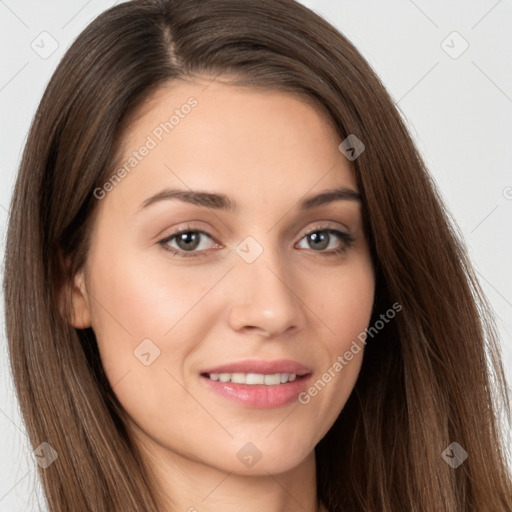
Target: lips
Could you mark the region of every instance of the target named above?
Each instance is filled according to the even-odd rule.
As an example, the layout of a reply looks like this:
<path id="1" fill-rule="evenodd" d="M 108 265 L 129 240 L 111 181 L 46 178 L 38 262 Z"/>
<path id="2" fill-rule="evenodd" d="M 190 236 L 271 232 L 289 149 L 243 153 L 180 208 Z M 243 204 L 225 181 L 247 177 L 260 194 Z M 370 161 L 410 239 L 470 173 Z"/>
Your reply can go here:
<path id="1" fill-rule="evenodd" d="M 256 360 L 247 360 L 227 364 L 207 369 L 200 373 L 200 382 L 216 394 L 240 405 L 253 408 L 274 408 L 289 404 L 297 399 L 298 394 L 304 390 L 308 383 L 312 370 L 298 362 L 290 360 L 276 360 L 272 361 Z"/>

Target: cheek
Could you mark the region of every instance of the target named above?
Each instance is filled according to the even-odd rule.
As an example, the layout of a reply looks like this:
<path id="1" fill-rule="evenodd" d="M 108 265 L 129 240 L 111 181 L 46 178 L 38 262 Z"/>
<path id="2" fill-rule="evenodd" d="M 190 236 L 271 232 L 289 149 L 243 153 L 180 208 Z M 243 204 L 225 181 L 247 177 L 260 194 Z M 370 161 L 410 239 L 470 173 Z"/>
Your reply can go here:
<path id="1" fill-rule="evenodd" d="M 309 387 L 299 400 L 311 413 L 322 419 L 322 427 L 324 434 L 341 411 L 353 389 L 361 367 L 364 351 L 364 339 L 362 335 L 368 326 L 373 306 L 375 281 L 372 267 L 370 261 L 361 259 L 357 265 L 353 265 L 344 273 L 339 272 L 329 278 L 322 293 L 316 296 L 316 303 L 321 305 L 318 316 L 327 328 L 322 342 L 325 353 L 323 364 Z"/>
<path id="2" fill-rule="evenodd" d="M 138 371 L 148 362 L 157 367 L 179 366 L 189 352 L 193 350 L 208 328 L 209 318 L 213 318 L 214 312 L 203 311 L 200 323 L 193 313 L 199 300 L 206 294 L 216 279 L 212 272 L 202 277 L 185 272 L 180 267 L 172 269 L 164 263 L 149 264 L 126 251 L 119 251 L 114 258 L 114 253 L 107 251 L 109 257 L 91 254 L 91 268 L 95 269 L 88 284 L 91 300 L 93 324 L 104 368 L 111 382 L 116 382 L 128 371 Z M 190 320 L 193 316 L 195 321 L 191 327 Z"/>
<path id="3" fill-rule="evenodd" d="M 91 256 L 91 268 L 95 269 L 88 286 L 92 294 L 93 325 L 104 370 L 116 396 L 133 422 L 144 430 L 159 432 L 162 439 L 166 439 L 169 428 L 178 438 L 190 436 L 193 426 L 183 418 L 193 418 L 201 414 L 196 402 L 192 400 L 183 386 L 187 375 L 187 362 L 191 354 L 199 348 L 218 315 L 215 310 L 215 302 L 201 300 L 218 279 L 217 274 L 210 269 L 207 275 L 199 270 L 189 273 L 178 267 L 172 268 L 164 262 L 152 264 L 132 256 L 127 252 L 119 251 L 115 265 L 111 265 L 112 258 Z M 175 415 L 178 403 L 180 414 Z"/>
<path id="4" fill-rule="evenodd" d="M 317 297 L 316 302 L 319 306 L 319 316 L 323 321 L 332 335 L 326 337 L 326 343 L 333 357 L 343 353 L 356 337 L 366 329 L 370 320 L 374 299 L 374 290 L 375 284 L 373 271 L 369 260 L 360 260 L 357 265 L 353 265 L 344 272 L 340 272 L 326 279 L 325 285 Z"/>

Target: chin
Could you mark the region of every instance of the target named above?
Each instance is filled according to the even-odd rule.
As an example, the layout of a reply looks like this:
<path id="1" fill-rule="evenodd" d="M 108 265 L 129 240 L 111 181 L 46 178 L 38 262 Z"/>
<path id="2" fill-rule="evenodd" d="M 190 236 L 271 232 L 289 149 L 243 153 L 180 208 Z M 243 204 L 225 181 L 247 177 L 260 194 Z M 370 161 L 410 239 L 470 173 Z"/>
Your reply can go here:
<path id="1" fill-rule="evenodd" d="M 314 453 L 314 444 L 304 440 L 304 436 L 297 436 L 303 439 L 298 443 L 292 435 L 287 438 L 283 435 L 272 438 L 273 434 L 266 438 L 251 437 L 252 441 L 234 441 L 224 453 L 231 453 L 235 456 L 224 457 L 227 464 L 225 470 L 236 474 L 251 475 L 260 475 L 277 474 L 284 473 L 298 466 Z"/>

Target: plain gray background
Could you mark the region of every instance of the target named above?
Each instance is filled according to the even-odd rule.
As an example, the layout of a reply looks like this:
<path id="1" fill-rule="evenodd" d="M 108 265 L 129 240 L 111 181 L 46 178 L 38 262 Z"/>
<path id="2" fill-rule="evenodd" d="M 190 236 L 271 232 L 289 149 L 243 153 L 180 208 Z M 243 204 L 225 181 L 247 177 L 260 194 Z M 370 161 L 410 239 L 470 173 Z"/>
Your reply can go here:
<path id="1" fill-rule="evenodd" d="M 484 289 L 495 311 L 501 336 L 507 375 L 512 383 L 512 274 L 510 267 L 512 246 L 512 0 L 455 1 L 395 0 L 386 2 L 353 0 L 302 0 L 304 4 L 326 17 L 356 45 L 378 74 L 398 105 L 420 150 L 465 238 L 473 262 Z M 0 237 L 3 253 L 7 215 L 13 183 L 28 128 L 47 81 L 67 48 L 78 34 L 95 16 L 117 2 L 101 0 L 60 1 L 0 0 L 0 40 L 2 51 L 0 74 L 0 104 L 1 112 Z M 4 328 L 0 334 L 0 454 L 0 512 L 45 510 L 38 486 L 32 455 L 19 413 L 8 369 Z"/>

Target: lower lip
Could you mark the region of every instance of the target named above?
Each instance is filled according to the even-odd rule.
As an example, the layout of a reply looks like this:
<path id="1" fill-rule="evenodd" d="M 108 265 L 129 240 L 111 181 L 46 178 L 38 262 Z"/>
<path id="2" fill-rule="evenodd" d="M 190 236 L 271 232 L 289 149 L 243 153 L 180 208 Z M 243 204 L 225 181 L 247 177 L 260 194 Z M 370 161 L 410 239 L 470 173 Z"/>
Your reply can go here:
<path id="1" fill-rule="evenodd" d="M 310 378 L 310 375 L 304 376 L 288 383 L 276 385 L 248 385 L 229 382 L 225 382 L 215 381 L 201 375 L 200 379 L 205 386 L 222 396 L 244 406 L 261 409 L 274 408 L 280 407 L 291 403 L 297 400 L 300 393 L 304 391 Z"/>

